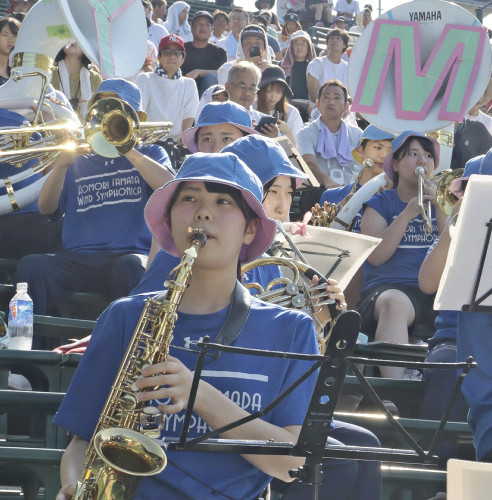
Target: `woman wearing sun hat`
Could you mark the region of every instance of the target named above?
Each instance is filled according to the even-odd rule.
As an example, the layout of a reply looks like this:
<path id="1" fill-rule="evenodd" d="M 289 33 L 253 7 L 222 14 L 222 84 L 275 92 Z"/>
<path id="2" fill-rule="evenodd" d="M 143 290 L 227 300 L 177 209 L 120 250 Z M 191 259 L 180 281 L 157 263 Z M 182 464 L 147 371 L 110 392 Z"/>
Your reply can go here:
<path id="1" fill-rule="evenodd" d="M 281 65 L 286 75 L 286 80 L 293 92 L 293 99 L 302 99 L 309 102 L 309 96 L 307 84 L 307 65 L 316 57 L 316 53 L 310 37 L 307 32 L 301 30 L 295 32 L 291 35 L 290 42 L 286 53 Z"/>
<path id="2" fill-rule="evenodd" d="M 292 97 L 292 91 L 286 81 L 284 71 L 279 66 L 272 66 L 264 69 L 258 86 L 259 90 L 257 94 L 256 109 L 264 114 L 273 115 L 277 113 L 279 117 L 277 125 L 281 134 L 287 136 L 294 146 L 296 145 L 296 138 L 298 133 L 303 126 L 303 122 L 299 112 L 295 107 L 288 103 L 288 99 Z"/>
<path id="3" fill-rule="evenodd" d="M 190 347 L 207 335 L 213 342 L 220 341 L 220 331 L 230 313 L 235 315 L 237 303 L 231 304 L 232 296 L 248 299 L 249 295 L 237 281 L 237 268 L 262 254 L 272 242 L 276 224 L 267 217 L 261 204 L 262 187 L 258 178 L 233 154 L 198 154 L 185 160 L 175 179 L 154 193 L 145 210 L 147 224 L 159 244 L 172 255 L 180 256 L 190 245 L 188 228 L 199 229 L 207 235 L 207 241 L 193 265 L 193 275 L 180 303 L 169 356 L 165 362 L 143 368 L 143 377 L 136 382 L 140 400 L 158 407 L 167 417 L 163 437 L 179 437 L 197 358 L 196 350 Z M 143 307 L 147 295 L 137 295 L 114 302 L 99 319 L 88 347 L 55 418 L 55 423 L 75 434 L 62 459 L 61 472 L 62 488 L 56 500 L 68 500 L 74 492 L 77 480 L 81 474 L 85 451 Z M 215 429 L 247 416 L 274 399 L 288 386 L 309 368 L 311 362 L 270 358 L 266 364 L 263 357 L 223 353 L 207 360 L 198 389 L 189 437 L 199 437 L 210 428 Z M 141 481 L 136 498 L 196 498 L 214 500 L 219 493 L 226 498 L 257 498 L 274 476 L 290 482 L 288 471 L 303 465 L 304 458 L 281 456 L 167 452 L 168 466 L 163 472 Z M 261 302 L 252 298 L 242 311 L 246 312 L 243 325 L 234 327 L 230 345 L 265 350 L 278 350 L 309 354 L 318 352 L 313 323 L 307 315 Z M 313 374 L 265 416 L 219 435 L 224 438 L 281 442 L 295 442 L 304 419 L 315 380 Z"/>
<path id="4" fill-rule="evenodd" d="M 358 309 L 365 321 L 365 332 L 372 336 L 378 341 L 388 341 L 405 344 L 409 342 L 409 330 L 432 313 L 433 297 L 424 295 L 418 288 L 418 273 L 428 249 L 445 226 L 445 215 L 436 206 L 436 186 L 429 179 L 439 164 L 440 151 L 438 142 L 418 132 L 405 131 L 393 141 L 391 151 L 383 163 L 384 172 L 393 183 L 394 189 L 385 190 L 371 198 L 365 205 L 361 223 L 361 233 L 382 238 L 382 241 L 370 256 L 364 266 L 364 284 Z M 426 173 L 424 203 L 432 201 L 432 234 L 427 234 L 424 229 L 424 223 L 418 207 L 418 179 L 415 172 L 417 167 L 422 167 Z M 403 378 L 405 369 L 397 367 L 381 367 L 382 376 L 393 378 Z"/>

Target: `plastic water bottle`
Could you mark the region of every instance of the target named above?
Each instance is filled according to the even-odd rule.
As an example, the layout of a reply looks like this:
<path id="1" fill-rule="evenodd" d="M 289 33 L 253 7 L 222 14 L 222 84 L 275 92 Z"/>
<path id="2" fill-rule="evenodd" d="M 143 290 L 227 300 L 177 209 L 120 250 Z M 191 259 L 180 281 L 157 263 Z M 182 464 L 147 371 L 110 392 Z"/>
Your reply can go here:
<path id="1" fill-rule="evenodd" d="M 32 346 L 33 330 L 33 302 L 27 292 L 27 283 L 18 283 L 15 295 L 10 302 L 9 307 L 8 334 L 8 349 L 30 350 Z"/>

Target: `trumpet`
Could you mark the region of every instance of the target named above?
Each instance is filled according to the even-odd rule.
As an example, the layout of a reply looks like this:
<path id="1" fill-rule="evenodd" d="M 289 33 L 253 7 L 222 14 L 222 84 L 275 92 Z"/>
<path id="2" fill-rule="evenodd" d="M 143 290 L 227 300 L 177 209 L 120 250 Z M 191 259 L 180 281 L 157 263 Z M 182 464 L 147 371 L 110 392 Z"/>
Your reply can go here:
<path id="1" fill-rule="evenodd" d="M 432 226 L 432 221 L 431 202 L 427 201 L 424 206 L 423 195 L 424 197 L 424 183 L 426 178 L 425 173 L 425 169 L 420 166 L 415 169 L 415 174 L 418 179 L 418 205 L 420 213 L 424 221 L 425 231 L 427 234 L 431 234 L 433 229 Z"/>
<path id="2" fill-rule="evenodd" d="M 13 128 L 0 128 L 0 158 L 2 162 L 14 164 L 19 167 L 32 159 L 37 158 L 44 162 L 43 169 L 56 159 L 56 154 L 65 151 L 73 151 L 80 147 L 90 146 L 93 151 L 101 156 L 113 158 L 124 155 L 138 144 L 143 145 L 153 144 L 167 135 L 172 127 L 172 122 L 140 122 L 137 113 L 129 104 L 118 98 L 111 98 L 100 99 L 89 109 L 83 126 L 72 120 L 62 119 L 51 122 L 47 125 L 42 125 Z"/>
<path id="3" fill-rule="evenodd" d="M 436 191 L 436 197 L 438 206 L 445 215 L 450 216 L 454 205 L 458 202 L 459 198 L 453 190 L 451 185 L 453 181 L 463 176 L 464 168 L 460 168 L 453 170 L 449 169 L 443 170 L 434 176 L 433 177 L 439 178 Z M 463 187 L 460 193 L 462 197 L 463 189 Z"/>
<path id="4" fill-rule="evenodd" d="M 17 210 L 36 201 L 45 178 L 39 179 L 16 195 L 13 184 L 42 171 L 54 162 L 58 155 L 64 151 L 86 150 L 89 146 L 95 153 L 105 157 L 114 158 L 125 154 L 138 144 L 147 145 L 156 142 L 166 136 L 172 128 L 172 122 L 140 122 L 138 115 L 129 104 L 118 98 L 106 98 L 98 101 L 88 110 L 84 127 L 77 121 L 65 118 L 53 121 L 46 125 L 27 126 L 14 128 L 0 128 L 0 162 L 10 163 L 19 168 L 31 160 L 38 159 L 39 163 L 15 176 L 0 180 L 0 188 L 2 184 L 7 190 L 7 195 L 0 196 L 0 215 L 10 210 Z"/>
<path id="5" fill-rule="evenodd" d="M 153 144 L 166 136 L 172 128 L 172 122 L 141 122 L 135 110 L 127 103 L 121 99 L 112 97 L 97 100 L 87 112 L 84 127 L 85 138 L 95 152 L 105 157 L 114 158 L 125 154 L 138 144 L 143 145 Z"/>

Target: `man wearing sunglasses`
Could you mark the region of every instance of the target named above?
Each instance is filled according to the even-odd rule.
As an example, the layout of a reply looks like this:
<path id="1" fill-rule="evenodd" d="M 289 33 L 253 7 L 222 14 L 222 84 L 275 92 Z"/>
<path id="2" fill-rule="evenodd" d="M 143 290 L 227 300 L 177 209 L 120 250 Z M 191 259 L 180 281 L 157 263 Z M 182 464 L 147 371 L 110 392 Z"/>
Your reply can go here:
<path id="1" fill-rule="evenodd" d="M 178 35 L 171 34 L 162 38 L 159 44 L 158 59 L 159 63 L 153 73 L 141 73 L 137 79 L 137 84 L 141 91 L 143 107 L 148 116 L 148 121 L 172 121 L 173 125 L 169 136 L 176 141 L 180 140 L 182 131 L 192 126 L 199 102 L 197 88 L 194 80 L 183 76 L 181 70 L 186 54 L 183 40 Z"/>

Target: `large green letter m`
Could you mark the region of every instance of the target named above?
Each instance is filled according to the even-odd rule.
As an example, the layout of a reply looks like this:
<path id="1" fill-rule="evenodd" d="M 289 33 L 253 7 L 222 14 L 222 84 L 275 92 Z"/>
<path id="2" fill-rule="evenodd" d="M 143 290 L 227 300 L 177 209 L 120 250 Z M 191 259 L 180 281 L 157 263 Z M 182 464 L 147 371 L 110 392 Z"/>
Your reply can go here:
<path id="1" fill-rule="evenodd" d="M 392 59 L 394 56 L 395 79 L 396 117 L 404 119 L 424 120 L 435 98 L 447 79 L 446 85 L 438 116 L 442 120 L 462 121 L 479 68 L 486 36 L 486 29 L 482 27 L 447 24 L 423 68 L 421 64 L 419 23 L 381 19 L 376 19 L 367 54 L 351 110 L 371 114 L 377 113 Z"/>

